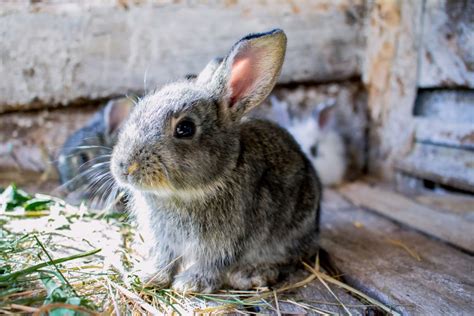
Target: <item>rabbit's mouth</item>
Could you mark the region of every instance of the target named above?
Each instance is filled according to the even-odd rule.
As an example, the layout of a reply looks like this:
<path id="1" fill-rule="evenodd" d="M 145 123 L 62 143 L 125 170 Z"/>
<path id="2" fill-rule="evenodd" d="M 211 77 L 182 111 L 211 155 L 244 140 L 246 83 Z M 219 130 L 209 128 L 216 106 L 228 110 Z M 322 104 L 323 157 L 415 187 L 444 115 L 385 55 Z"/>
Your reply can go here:
<path id="1" fill-rule="evenodd" d="M 134 188 L 138 190 L 149 191 L 164 189 L 171 189 L 172 187 L 167 177 L 166 168 L 159 166 L 154 166 L 153 170 L 147 170 L 145 163 L 145 166 L 136 161 L 126 164 L 119 162 L 113 164 L 112 172 L 115 178 L 120 185 Z"/>

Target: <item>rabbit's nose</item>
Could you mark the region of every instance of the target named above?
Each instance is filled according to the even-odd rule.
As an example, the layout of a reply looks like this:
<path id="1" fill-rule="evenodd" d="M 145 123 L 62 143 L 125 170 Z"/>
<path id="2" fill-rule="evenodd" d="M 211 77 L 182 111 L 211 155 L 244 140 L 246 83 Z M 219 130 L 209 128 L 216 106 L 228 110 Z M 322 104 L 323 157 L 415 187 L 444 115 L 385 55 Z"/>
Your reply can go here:
<path id="1" fill-rule="evenodd" d="M 139 169 L 139 164 L 136 162 L 127 163 L 123 162 L 119 162 L 118 165 L 122 175 L 125 177 L 132 175 Z"/>
<path id="2" fill-rule="evenodd" d="M 139 166 L 137 162 L 134 162 L 130 164 L 127 168 L 127 172 L 129 175 L 133 174 L 137 169 L 138 171 Z"/>

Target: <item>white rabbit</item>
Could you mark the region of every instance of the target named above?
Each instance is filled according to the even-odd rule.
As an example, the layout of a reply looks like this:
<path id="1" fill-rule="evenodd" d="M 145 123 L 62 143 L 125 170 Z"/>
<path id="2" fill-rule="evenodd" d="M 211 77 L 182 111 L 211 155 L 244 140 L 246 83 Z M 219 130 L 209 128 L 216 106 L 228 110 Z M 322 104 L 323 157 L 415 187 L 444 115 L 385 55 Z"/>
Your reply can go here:
<path id="1" fill-rule="evenodd" d="M 340 134 L 334 128 L 334 123 L 333 112 L 335 103 L 335 99 L 330 99 L 326 102 L 318 104 L 309 116 L 301 117 L 291 117 L 289 113 L 289 106 L 287 102 L 278 100 L 274 95 L 270 97 L 271 109 L 271 118 L 287 129 L 292 135 L 301 147 L 303 151 L 311 161 L 317 172 L 323 185 L 328 186 L 335 186 L 342 182 L 347 168 L 346 152 L 344 142 Z"/>

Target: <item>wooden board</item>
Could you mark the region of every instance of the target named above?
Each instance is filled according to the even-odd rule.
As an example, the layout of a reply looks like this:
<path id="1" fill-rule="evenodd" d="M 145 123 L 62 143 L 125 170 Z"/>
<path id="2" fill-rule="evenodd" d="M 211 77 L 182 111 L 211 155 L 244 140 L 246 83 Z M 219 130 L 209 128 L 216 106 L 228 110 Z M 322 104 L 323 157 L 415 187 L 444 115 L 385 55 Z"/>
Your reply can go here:
<path id="1" fill-rule="evenodd" d="M 365 54 L 363 59 L 362 78 L 367 87 L 368 93 L 368 107 L 372 125 L 369 131 L 370 142 L 369 151 L 369 171 L 388 178 L 393 177 L 393 162 L 404 153 L 407 147 L 411 145 L 414 127 L 412 119 L 413 107 L 418 89 L 417 84 L 418 54 L 423 8 L 423 1 L 416 0 L 394 1 L 377 0 L 368 2 L 369 6 L 368 20 L 366 32 L 367 36 L 367 44 Z"/>
<path id="2" fill-rule="evenodd" d="M 310 283 L 303 287 L 283 295 L 282 299 L 279 303 L 281 312 L 284 315 L 320 315 L 319 313 L 309 312 L 293 303 L 288 303 L 287 301 L 299 302 L 307 304 L 315 308 L 324 310 L 341 315 L 347 314 L 345 310 L 338 302 L 334 296 L 325 288 L 324 284 L 316 279 Z M 365 315 L 365 311 L 368 307 L 364 303 L 352 296 L 344 290 L 336 286 L 329 285 L 331 289 L 337 297 L 351 313 L 353 315 Z M 306 278 L 309 274 L 303 270 L 299 270 L 291 275 L 288 279 L 282 281 L 282 284 L 293 284 Z"/>
<path id="3" fill-rule="evenodd" d="M 424 5 L 423 26 L 420 57 L 419 85 L 422 87 L 445 87 L 460 86 L 474 88 L 474 43 L 473 39 L 474 27 L 474 2 L 469 0 L 464 1 L 454 0 L 426 0 Z"/>
<path id="4" fill-rule="evenodd" d="M 353 203 L 358 206 L 366 208 L 431 235 L 453 244 L 466 250 L 474 253 L 474 222 L 468 221 L 454 213 L 449 213 L 425 206 L 414 201 L 413 200 L 395 192 L 373 186 L 361 182 L 357 182 L 341 187 L 340 192 Z"/>
<path id="5" fill-rule="evenodd" d="M 288 48 L 280 82 L 321 81 L 348 79 L 359 75 L 359 57 L 364 46 L 362 27 L 364 0 L 266 1 L 243 0 L 213 1 L 75 1 L 30 1 L 12 1 L 0 7 L 0 51 L 4 52 L 0 69 L 0 78 L 9 78 L 0 82 L 0 112 L 59 104 L 67 104 L 79 98 L 93 99 L 125 94 L 131 91 L 143 91 L 199 71 L 214 57 L 226 54 L 234 43 L 248 33 L 263 32 L 278 27 L 284 29 L 288 37 Z"/>
<path id="6" fill-rule="evenodd" d="M 456 123 L 474 124 L 474 90 L 458 89 L 428 89 L 430 90 L 420 89 L 417 95 L 414 111 L 415 116 L 420 117 L 441 120 L 445 122 Z"/>
<path id="7" fill-rule="evenodd" d="M 415 118 L 415 136 L 417 141 L 420 142 L 434 145 L 449 146 L 457 147 L 467 149 L 474 149 L 474 121 L 472 124 L 468 123 L 451 122 L 439 119 L 419 118 Z"/>
<path id="8" fill-rule="evenodd" d="M 434 193 L 428 194 L 426 192 L 423 194 L 419 194 L 413 197 L 416 201 L 429 207 L 437 209 L 437 210 L 456 214 L 466 221 L 470 222 L 474 222 L 474 196 L 470 196 L 463 194 L 457 194 L 453 193 L 449 194 L 444 193 L 438 194 Z"/>
<path id="9" fill-rule="evenodd" d="M 22 177 L 15 173 L 22 171 L 32 171 L 41 174 L 47 170 L 67 136 L 83 125 L 88 118 L 98 109 L 100 104 L 96 103 L 79 107 L 69 106 L 65 108 L 23 112 L 7 113 L 0 115 L 0 179 L 8 176 L 9 180 Z M 330 99 L 335 101 L 336 105 L 331 115 L 346 143 L 349 166 L 348 178 L 356 178 L 361 174 L 366 162 L 366 141 L 365 132 L 367 128 L 367 115 L 364 101 L 365 97 L 360 84 L 351 81 L 338 83 L 305 86 L 278 86 L 273 90 L 272 94 L 287 102 L 296 114 L 303 115 L 310 115 L 311 110 L 317 105 Z M 269 106 L 268 100 L 258 108 L 264 117 Z"/>
<path id="10" fill-rule="evenodd" d="M 350 204 L 335 191 L 326 191 L 323 205 L 321 245 L 329 253 L 334 263 L 341 271 L 346 281 L 353 286 L 391 306 L 405 315 L 471 315 L 473 310 L 474 290 L 473 257 L 457 250 L 443 243 L 429 238 L 415 231 L 402 227 L 387 219 Z M 403 206 L 399 205 L 395 210 L 401 210 Z"/>
<path id="11" fill-rule="evenodd" d="M 474 192 L 474 151 L 455 148 L 451 148 L 427 144 L 416 143 L 409 155 L 396 161 L 395 168 L 399 170 L 415 176 L 424 179 L 463 190 Z"/>

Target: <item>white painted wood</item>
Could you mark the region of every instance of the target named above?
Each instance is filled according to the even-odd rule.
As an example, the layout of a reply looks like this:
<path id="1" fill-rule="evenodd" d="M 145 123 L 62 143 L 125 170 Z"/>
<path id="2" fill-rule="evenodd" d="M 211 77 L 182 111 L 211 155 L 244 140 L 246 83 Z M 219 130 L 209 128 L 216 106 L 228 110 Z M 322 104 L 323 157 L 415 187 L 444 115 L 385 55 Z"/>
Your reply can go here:
<path id="1" fill-rule="evenodd" d="M 266 1 L 241 0 L 237 1 L 93 1 L 73 0 L 65 2 L 38 1 L 32 4 L 28 2 L 13 2 L 0 6 L 0 50 L 1 54 L 0 83 L 0 112 L 41 107 L 45 104 L 66 104 L 80 98 L 96 99 L 145 89 L 153 89 L 157 86 L 200 71 L 211 58 L 224 55 L 237 40 L 248 33 L 267 31 L 276 27 L 284 29 L 288 37 L 288 48 L 280 82 L 311 81 L 327 81 L 351 78 L 359 74 L 358 58 L 363 48 L 361 7 L 364 0 Z"/>
<path id="2" fill-rule="evenodd" d="M 414 111 L 416 116 L 435 119 L 453 123 L 465 123 L 474 125 L 474 90 L 460 89 L 439 89 L 433 90 L 421 90 L 418 94 Z"/>
<path id="3" fill-rule="evenodd" d="M 422 87 L 447 87 L 460 86 L 474 88 L 474 2 L 469 0 L 465 1 L 453 0 L 426 0 L 425 4 L 423 20 L 423 32 L 421 49 L 420 54 L 420 66 L 419 85 Z"/>
<path id="4" fill-rule="evenodd" d="M 417 141 L 430 144 L 444 146 L 450 146 L 468 149 L 474 149 L 474 124 L 466 123 L 447 122 L 441 119 L 415 118 L 415 124 L 416 134 L 415 136 Z"/>
<path id="5" fill-rule="evenodd" d="M 420 143 L 416 143 L 410 154 L 405 157 L 399 159 L 396 163 L 396 168 L 400 170 L 420 178 L 429 180 L 456 188 L 469 191 L 474 192 L 474 151 L 452 148 Z"/>
<path id="6" fill-rule="evenodd" d="M 363 82 L 367 85 L 368 95 L 368 108 L 372 123 L 370 134 L 369 170 L 387 178 L 393 178 L 393 164 L 396 159 L 404 154 L 411 145 L 414 127 L 412 118 L 413 108 L 417 92 L 417 85 L 418 55 L 421 26 L 423 1 L 415 0 L 398 1 L 394 0 L 376 0 L 371 2 L 370 11 L 366 29 L 367 47 L 364 58 L 363 71 Z"/>

